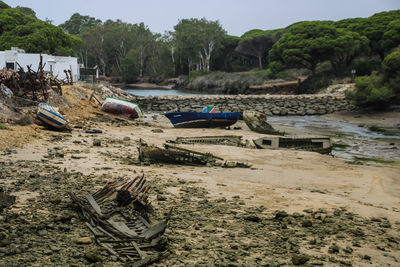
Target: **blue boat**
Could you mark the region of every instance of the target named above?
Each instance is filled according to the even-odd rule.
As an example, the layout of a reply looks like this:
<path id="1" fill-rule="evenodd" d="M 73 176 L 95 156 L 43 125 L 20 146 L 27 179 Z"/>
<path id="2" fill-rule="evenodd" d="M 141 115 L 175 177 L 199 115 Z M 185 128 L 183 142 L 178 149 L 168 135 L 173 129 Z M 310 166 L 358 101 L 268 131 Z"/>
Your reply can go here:
<path id="1" fill-rule="evenodd" d="M 239 112 L 229 112 L 215 113 L 215 108 L 206 107 L 202 112 L 169 112 L 164 114 L 171 122 L 175 128 L 216 128 L 220 127 L 223 128 L 234 124 L 239 118 Z"/>

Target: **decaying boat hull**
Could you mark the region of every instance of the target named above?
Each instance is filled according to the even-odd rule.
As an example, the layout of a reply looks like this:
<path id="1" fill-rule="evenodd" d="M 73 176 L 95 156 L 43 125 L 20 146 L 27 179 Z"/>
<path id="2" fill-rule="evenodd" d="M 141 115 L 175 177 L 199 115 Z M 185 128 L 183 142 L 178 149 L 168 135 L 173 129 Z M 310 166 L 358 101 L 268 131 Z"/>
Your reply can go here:
<path id="1" fill-rule="evenodd" d="M 267 124 L 267 119 L 265 114 L 259 112 L 247 110 L 243 112 L 243 119 L 248 127 L 253 131 L 258 133 L 267 134 L 274 134 L 283 135 L 283 133 L 281 133 L 273 128 L 268 122 Z"/>
<path id="2" fill-rule="evenodd" d="M 237 146 L 241 147 L 247 145 L 242 143 L 242 136 L 229 135 L 226 135 L 222 136 L 208 136 L 186 137 L 178 137 L 174 140 L 170 140 L 166 142 L 177 144 L 203 144 L 222 145 Z"/>
<path id="3" fill-rule="evenodd" d="M 262 149 L 287 149 L 302 150 L 316 152 L 323 154 L 327 154 L 331 152 L 332 148 L 332 144 L 330 138 L 328 137 L 313 136 L 309 137 L 293 136 L 270 136 L 268 137 L 264 137 L 254 140 L 253 141 L 256 147 Z"/>

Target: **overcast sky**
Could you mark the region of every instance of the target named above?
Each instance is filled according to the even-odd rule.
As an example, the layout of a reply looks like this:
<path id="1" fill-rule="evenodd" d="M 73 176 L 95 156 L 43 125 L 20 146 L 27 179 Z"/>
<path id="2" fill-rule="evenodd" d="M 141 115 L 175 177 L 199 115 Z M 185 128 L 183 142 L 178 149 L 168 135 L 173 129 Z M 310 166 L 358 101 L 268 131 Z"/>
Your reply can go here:
<path id="1" fill-rule="evenodd" d="M 69 19 L 72 14 L 77 13 L 94 17 L 104 21 L 108 19 L 120 19 L 125 22 L 132 23 L 144 22 L 154 32 L 163 33 L 167 30 L 172 30 L 179 20 L 185 18 L 200 18 L 204 17 L 208 20 L 218 20 L 229 34 L 239 36 L 251 29 L 274 29 L 287 26 L 295 22 L 307 20 L 338 20 L 346 18 L 363 17 L 368 17 L 377 12 L 400 9 L 400 0 L 116 0 L 115 0 L 2 0 L 13 8 L 18 5 L 32 8 L 40 19 L 44 20 L 46 18 L 53 21 L 53 24 L 58 25 Z"/>

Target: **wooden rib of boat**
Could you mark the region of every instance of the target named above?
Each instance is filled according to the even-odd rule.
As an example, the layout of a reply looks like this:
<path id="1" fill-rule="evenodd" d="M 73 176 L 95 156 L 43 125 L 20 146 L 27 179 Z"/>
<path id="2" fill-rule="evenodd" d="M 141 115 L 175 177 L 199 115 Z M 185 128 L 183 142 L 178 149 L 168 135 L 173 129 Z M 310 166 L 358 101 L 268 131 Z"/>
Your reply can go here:
<path id="1" fill-rule="evenodd" d="M 60 114 L 58 110 L 57 106 L 51 104 L 45 103 L 41 103 L 38 105 L 37 116 L 38 118 L 45 123 L 50 126 L 60 129 L 65 127 L 69 121 Z"/>
<path id="2" fill-rule="evenodd" d="M 106 98 L 101 108 L 102 111 L 116 115 L 118 115 L 132 119 L 142 117 L 143 113 L 139 106 L 139 105 L 136 104 L 131 102 L 119 99 L 108 97 L 110 98 Z"/>
<path id="3" fill-rule="evenodd" d="M 262 149 L 289 149 L 302 150 L 316 152 L 323 154 L 327 154 L 331 152 L 332 148 L 331 140 L 329 137 L 315 136 L 268 136 L 253 140 L 256 147 Z"/>

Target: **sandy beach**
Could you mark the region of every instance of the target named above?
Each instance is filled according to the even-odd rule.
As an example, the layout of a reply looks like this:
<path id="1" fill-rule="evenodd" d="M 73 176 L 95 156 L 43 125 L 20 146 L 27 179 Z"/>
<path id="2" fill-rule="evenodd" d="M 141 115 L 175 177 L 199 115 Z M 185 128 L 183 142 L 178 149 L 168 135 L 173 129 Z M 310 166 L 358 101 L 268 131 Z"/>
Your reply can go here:
<path id="1" fill-rule="evenodd" d="M 202 152 L 209 152 L 226 160 L 249 163 L 253 168 L 234 168 L 182 166 L 164 164 L 138 165 L 132 163 L 137 159 L 139 139 L 158 146 L 179 136 L 239 135 L 248 140 L 263 136 L 249 130 L 242 120 L 235 125 L 240 130 L 210 129 L 174 129 L 164 116 L 151 113 L 139 120 L 124 120 L 98 111 L 98 106 L 91 104 L 82 96 L 81 100 L 62 110 L 71 121 L 71 132 L 55 132 L 34 124 L 27 126 L 10 126 L 0 131 L 0 186 L 8 193 L 17 197 L 15 204 L 0 215 L 0 233 L 9 243 L 5 246 L 0 245 L 0 265 L 9 266 L 25 265 L 36 266 L 79 266 L 94 263 L 87 256 L 87 251 L 96 251 L 100 256 L 95 266 L 123 266 L 95 244 L 81 245 L 74 242 L 77 238 L 90 235 L 83 222 L 71 205 L 67 192 L 93 192 L 103 186 L 105 182 L 118 178 L 129 178 L 143 172 L 153 186 L 151 197 L 154 218 L 161 218 L 172 206 L 174 210 L 167 229 L 168 247 L 165 257 L 153 266 L 273 266 L 297 264 L 296 257 L 305 256 L 307 265 L 339 266 L 397 266 L 400 260 L 400 167 L 399 162 L 372 166 L 352 164 L 328 155 L 302 151 L 257 149 L 217 145 L 181 145 L 186 148 Z M 84 133 L 87 128 L 102 129 L 101 135 Z M 93 146 L 94 139 L 100 140 L 101 146 Z M 56 219 L 63 214 L 69 219 L 62 221 Z"/>

